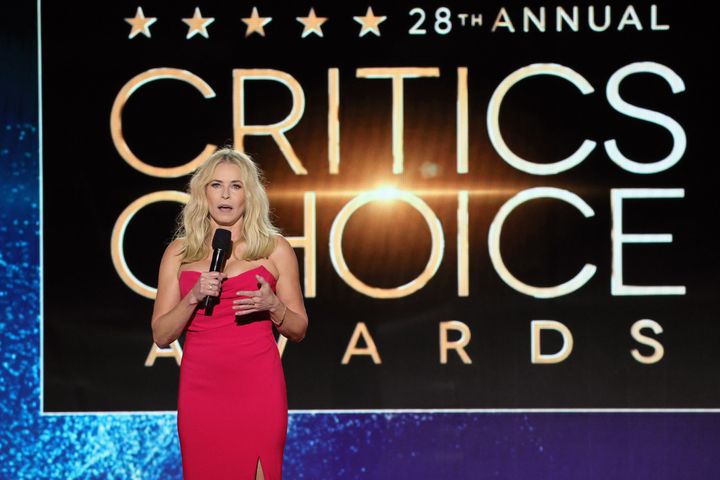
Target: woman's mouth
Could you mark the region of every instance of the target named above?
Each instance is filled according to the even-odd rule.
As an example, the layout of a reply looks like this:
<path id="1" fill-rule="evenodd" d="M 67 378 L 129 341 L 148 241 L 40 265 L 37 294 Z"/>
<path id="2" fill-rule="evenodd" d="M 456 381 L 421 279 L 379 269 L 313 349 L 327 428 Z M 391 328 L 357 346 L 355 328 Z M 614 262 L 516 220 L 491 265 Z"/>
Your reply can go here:
<path id="1" fill-rule="evenodd" d="M 221 212 L 228 213 L 232 211 L 233 209 L 231 206 L 227 205 L 219 205 L 218 208 Z"/>

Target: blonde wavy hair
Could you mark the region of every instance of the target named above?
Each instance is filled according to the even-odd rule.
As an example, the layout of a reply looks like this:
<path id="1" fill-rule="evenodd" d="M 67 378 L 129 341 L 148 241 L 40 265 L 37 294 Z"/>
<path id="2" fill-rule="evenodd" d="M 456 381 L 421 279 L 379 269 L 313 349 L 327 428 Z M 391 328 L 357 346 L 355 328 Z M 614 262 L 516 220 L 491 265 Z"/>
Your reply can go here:
<path id="1" fill-rule="evenodd" d="M 228 163 L 238 166 L 242 172 L 242 180 L 245 197 L 245 202 L 241 238 L 247 243 L 243 259 L 251 261 L 270 256 L 275 246 L 275 236 L 280 233 L 270 220 L 269 202 L 264 186 L 264 180 L 261 170 L 249 156 L 230 148 L 222 148 L 210 156 L 194 173 L 189 183 L 188 192 L 190 199 L 183 209 L 178 220 L 178 225 L 174 239 L 181 239 L 184 244 L 181 263 L 190 263 L 201 260 L 209 255 L 211 247 L 210 243 L 211 225 L 206 192 L 206 188 L 212 179 L 217 166 L 222 163 Z"/>

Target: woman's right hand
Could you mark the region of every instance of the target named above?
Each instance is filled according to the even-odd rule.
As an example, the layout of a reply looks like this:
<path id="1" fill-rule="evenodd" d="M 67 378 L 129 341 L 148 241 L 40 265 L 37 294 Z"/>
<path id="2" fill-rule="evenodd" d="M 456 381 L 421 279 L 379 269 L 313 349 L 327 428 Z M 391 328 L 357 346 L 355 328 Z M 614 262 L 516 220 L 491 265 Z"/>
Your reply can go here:
<path id="1" fill-rule="evenodd" d="M 190 304 L 196 304 L 203 300 L 207 296 L 217 297 L 220 294 L 222 282 L 228 277 L 225 273 L 217 272 L 203 272 L 198 279 L 198 280 L 190 292 Z"/>

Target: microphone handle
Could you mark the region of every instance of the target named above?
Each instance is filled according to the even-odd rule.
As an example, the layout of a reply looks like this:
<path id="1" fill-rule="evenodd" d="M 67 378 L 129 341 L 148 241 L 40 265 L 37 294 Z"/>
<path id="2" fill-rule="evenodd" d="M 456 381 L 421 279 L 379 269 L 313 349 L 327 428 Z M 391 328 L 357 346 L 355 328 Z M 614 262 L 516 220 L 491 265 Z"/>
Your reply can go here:
<path id="1" fill-rule="evenodd" d="M 214 249 L 209 272 L 220 272 L 224 263 L 225 251 L 226 250 L 218 248 Z M 206 311 L 206 314 L 212 313 L 206 310 L 211 309 L 212 309 L 218 298 L 210 296 L 206 296 L 204 300 L 203 307 Z"/>

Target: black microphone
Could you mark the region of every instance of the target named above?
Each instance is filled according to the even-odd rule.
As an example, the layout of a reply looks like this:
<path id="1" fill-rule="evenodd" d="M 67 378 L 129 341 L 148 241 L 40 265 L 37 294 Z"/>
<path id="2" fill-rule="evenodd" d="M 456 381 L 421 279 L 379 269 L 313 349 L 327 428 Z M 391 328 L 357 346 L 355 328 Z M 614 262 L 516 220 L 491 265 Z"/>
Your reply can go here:
<path id="1" fill-rule="evenodd" d="M 210 268 L 210 272 L 222 272 L 227 257 L 228 257 L 232 247 L 231 234 L 230 230 L 218 228 L 215 232 L 212 242 L 213 252 Z M 205 315 L 211 315 L 214 305 L 219 302 L 217 297 L 209 296 L 205 296 L 203 307 L 205 310 Z"/>

